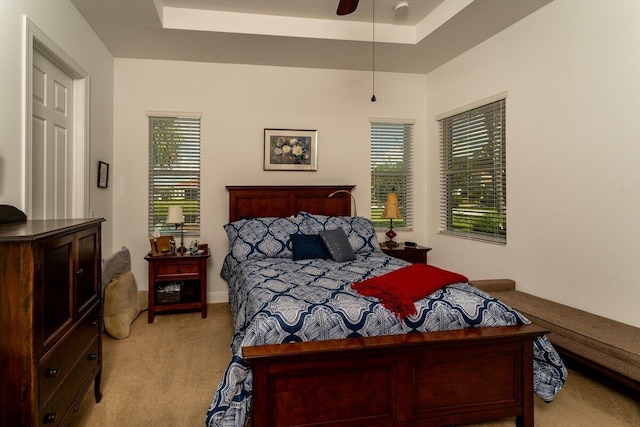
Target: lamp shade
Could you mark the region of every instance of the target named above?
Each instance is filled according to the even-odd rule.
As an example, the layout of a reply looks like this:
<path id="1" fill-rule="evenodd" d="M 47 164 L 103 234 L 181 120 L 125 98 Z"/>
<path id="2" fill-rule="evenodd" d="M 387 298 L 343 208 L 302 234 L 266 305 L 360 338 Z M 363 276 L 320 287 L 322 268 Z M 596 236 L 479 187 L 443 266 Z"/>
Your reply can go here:
<path id="1" fill-rule="evenodd" d="M 168 209 L 167 221 L 166 222 L 170 224 L 182 224 L 185 222 L 183 212 L 183 210 L 181 206 L 170 206 Z"/>
<path id="2" fill-rule="evenodd" d="M 388 193 L 384 211 L 383 212 L 381 217 L 388 219 L 402 219 L 402 216 L 398 206 L 398 197 L 395 192 Z"/>

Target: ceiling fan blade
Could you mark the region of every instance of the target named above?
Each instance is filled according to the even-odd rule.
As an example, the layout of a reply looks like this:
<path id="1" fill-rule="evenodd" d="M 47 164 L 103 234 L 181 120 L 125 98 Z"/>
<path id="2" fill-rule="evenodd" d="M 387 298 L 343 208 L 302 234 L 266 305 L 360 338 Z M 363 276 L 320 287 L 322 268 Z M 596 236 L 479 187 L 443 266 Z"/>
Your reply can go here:
<path id="1" fill-rule="evenodd" d="M 337 11 L 337 15 L 346 15 L 351 13 L 355 11 L 358 5 L 359 0 L 340 0 L 338 6 Z"/>

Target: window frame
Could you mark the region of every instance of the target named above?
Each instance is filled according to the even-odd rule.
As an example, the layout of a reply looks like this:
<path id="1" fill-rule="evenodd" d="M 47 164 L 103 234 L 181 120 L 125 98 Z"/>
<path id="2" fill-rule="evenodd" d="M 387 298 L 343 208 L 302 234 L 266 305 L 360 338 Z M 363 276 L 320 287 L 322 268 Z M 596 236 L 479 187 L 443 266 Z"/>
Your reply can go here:
<path id="1" fill-rule="evenodd" d="M 506 113 L 506 94 L 503 93 L 437 117 L 440 129 L 440 191 L 439 234 L 504 245 L 507 241 L 507 216 Z"/>
<path id="2" fill-rule="evenodd" d="M 155 229 L 159 227 L 160 235 L 174 235 L 178 232 L 174 224 L 166 224 L 166 218 L 169 206 L 182 206 L 185 220 L 183 227 L 184 236 L 200 236 L 201 184 L 200 178 L 201 170 L 201 114 L 197 113 L 147 112 L 149 152 L 148 167 L 148 232 L 151 237 Z M 157 160 L 161 154 L 157 150 L 159 140 L 164 141 L 168 151 L 172 149 L 172 143 L 176 146 L 174 155 L 164 153 L 165 157 L 176 161 L 171 163 L 168 168 L 161 166 Z M 174 126 L 178 126 L 178 137 L 171 138 L 166 132 L 162 136 L 156 131 L 162 122 L 166 126 L 173 122 Z M 156 200 L 163 191 L 168 191 L 175 194 L 168 196 L 165 204 Z M 178 156 L 177 150 L 185 150 L 184 155 Z M 157 184 L 164 181 L 165 185 Z"/>
<path id="3" fill-rule="evenodd" d="M 395 191 L 398 196 L 398 202 L 402 218 L 393 220 L 394 230 L 412 231 L 413 225 L 413 153 L 415 120 L 407 119 L 394 119 L 370 118 L 370 168 L 371 190 L 370 217 L 377 231 L 383 231 L 389 229 L 389 220 L 380 218 L 384 209 L 388 192 Z M 393 165 L 399 161 L 403 162 L 400 167 L 387 173 L 380 173 L 376 166 Z M 390 181 L 381 186 L 377 183 L 386 176 Z M 400 134 L 402 139 L 401 146 L 396 145 Z M 388 150 L 385 155 L 385 146 Z M 387 162 L 383 158 L 387 156 Z M 398 160 L 401 156 L 402 160 Z"/>

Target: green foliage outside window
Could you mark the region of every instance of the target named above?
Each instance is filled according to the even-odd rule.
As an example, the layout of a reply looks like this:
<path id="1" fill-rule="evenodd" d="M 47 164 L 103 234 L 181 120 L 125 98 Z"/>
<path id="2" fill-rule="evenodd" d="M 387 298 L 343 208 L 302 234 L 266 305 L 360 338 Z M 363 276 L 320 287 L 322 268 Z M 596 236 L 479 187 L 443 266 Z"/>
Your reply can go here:
<path id="1" fill-rule="evenodd" d="M 168 235 L 175 234 L 175 224 L 166 224 L 167 214 L 169 206 L 181 206 L 185 217 L 184 230 L 185 235 L 199 235 L 200 231 L 200 119 L 189 117 L 149 117 L 149 234 L 153 233 L 154 229 L 159 228 L 162 235 Z"/>
<path id="2" fill-rule="evenodd" d="M 474 239 L 502 243 L 506 242 L 507 229 L 506 214 L 506 164 L 505 99 L 498 101 L 440 120 L 442 152 L 441 213 L 440 232 Z"/>
<path id="3" fill-rule="evenodd" d="M 407 229 L 412 226 L 413 209 L 412 178 L 412 161 L 413 125 L 406 123 L 371 123 L 371 220 L 377 228 L 383 229 L 389 227 L 389 219 L 382 218 L 388 193 L 394 191 L 398 196 L 398 203 L 403 219 L 393 219 L 393 227 Z"/>

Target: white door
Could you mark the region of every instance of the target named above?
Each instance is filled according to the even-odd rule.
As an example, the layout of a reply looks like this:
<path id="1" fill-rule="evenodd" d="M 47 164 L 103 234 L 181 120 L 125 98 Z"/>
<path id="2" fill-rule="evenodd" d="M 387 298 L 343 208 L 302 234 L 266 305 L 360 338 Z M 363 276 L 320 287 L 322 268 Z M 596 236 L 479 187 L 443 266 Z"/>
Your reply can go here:
<path id="1" fill-rule="evenodd" d="M 73 138 L 73 79 L 34 48 L 33 52 L 32 107 L 32 149 L 31 153 L 32 189 L 32 204 L 31 219 L 53 219 L 68 218 L 72 216 Z"/>

